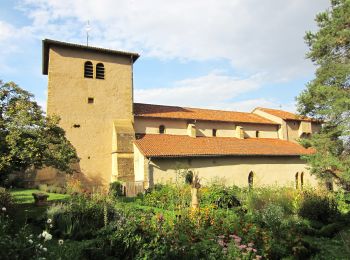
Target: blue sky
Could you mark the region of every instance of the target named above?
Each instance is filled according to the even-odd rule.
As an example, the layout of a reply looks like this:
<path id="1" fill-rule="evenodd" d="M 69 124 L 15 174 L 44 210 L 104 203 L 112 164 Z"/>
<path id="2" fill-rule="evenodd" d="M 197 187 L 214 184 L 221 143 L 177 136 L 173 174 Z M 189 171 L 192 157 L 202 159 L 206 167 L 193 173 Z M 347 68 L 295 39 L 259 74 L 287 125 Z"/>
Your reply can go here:
<path id="1" fill-rule="evenodd" d="M 74 1 L 62 0 L 0 0 L 0 79 L 4 81 L 13 81 L 34 94 L 37 101 L 45 108 L 47 81 L 47 77 L 41 74 L 41 40 L 45 38 L 84 44 L 86 35 L 85 28 L 88 19 L 91 25 L 90 45 L 136 52 L 141 54 L 134 67 L 135 101 L 139 102 L 245 111 L 249 111 L 258 106 L 280 108 L 290 110 L 295 110 L 295 98 L 313 76 L 315 68 L 305 57 L 307 47 L 303 39 L 306 30 L 317 30 L 314 20 L 315 15 L 329 7 L 329 0 L 263 0 L 190 0 L 167 1 L 161 0 L 78 0 Z"/>

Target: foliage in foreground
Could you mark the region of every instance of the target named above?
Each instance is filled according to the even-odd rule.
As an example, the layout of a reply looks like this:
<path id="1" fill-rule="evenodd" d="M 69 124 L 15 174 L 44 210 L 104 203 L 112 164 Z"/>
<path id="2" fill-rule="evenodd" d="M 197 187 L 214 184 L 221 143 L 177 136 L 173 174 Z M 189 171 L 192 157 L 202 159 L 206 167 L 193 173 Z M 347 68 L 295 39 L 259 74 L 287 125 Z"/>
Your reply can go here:
<path id="1" fill-rule="evenodd" d="M 58 118 L 54 117 L 46 117 L 40 106 L 33 100 L 33 95 L 21 88 L 13 82 L 6 83 L 0 82 L 0 184 L 6 184 L 8 174 L 25 170 L 32 167 L 39 168 L 43 166 L 51 166 L 60 170 L 70 172 L 70 164 L 77 161 L 76 151 L 66 138 L 64 130 L 58 126 Z"/>
<path id="2" fill-rule="evenodd" d="M 311 139 L 304 139 L 302 144 L 316 148 L 316 154 L 305 156 L 309 164 L 312 166 L 311 171 L 319 177 L 323 179 L 335 178 L 336 181 L 346 189 L 350 191 L 350 75 L 350 30 L 349 26 L 350 20 L 350 0 L 332 0 L 330 9 L 317 15 L 316 19 L 319 29 L 316 33 L 308 32 L 305 37 L 310 50 L 306 56 L 313 61 L 317 67 L 315 79 L 308 83 L 307 88 L 298 96 L 298 109 L 301 114 L 306 115 L 322 120 L 324 125 L 320 133 L 313 135 Z"/>
<path id="3" fill-rule="evenodd" d="M 8 251 L 12 254 L 19 254 L 19 250 L 31 250 L 26 254 L 32 258 L 44 257 L 55 259 L 106 259 L 110 258 L 123 259 L 254 259 L 279 259 L 283 258 L 304 259 L 308 258 L 321 259 L 323 254 L 330 256 L 346 254 L 346 248 L 339 236 L 349 224 L 349 216 L 345 214 L 350 208 L 343 195 L 322 192 L 314 190 L 300 191 L 290 188 L 261 188 L 251 190 L 214 185 L 200 189 L 200 209 L 189 209 L 191 197 L 187 196 L 189 185 L 163 185 L 133 200 L 117 196 L 99 193 L 73 195 L 70 200 L 53 204 L 48 209 L 45 215 L 41 216 L 38 221 L 17 230 L 13 229 L 10 220 L 1 236 L 2 246 L 6 250 L 7 240 L 18 251 Z M 49 241 L 37 236 L 46 230 L 52 236 Z M 41 244 L 48 251 L 38 250 Z M 30 246 L 28 240 L 39 246 Z M 60 246 L 59 241 L 65 241 Z M 9 258 L 9 254 L 3 254 Z"/>

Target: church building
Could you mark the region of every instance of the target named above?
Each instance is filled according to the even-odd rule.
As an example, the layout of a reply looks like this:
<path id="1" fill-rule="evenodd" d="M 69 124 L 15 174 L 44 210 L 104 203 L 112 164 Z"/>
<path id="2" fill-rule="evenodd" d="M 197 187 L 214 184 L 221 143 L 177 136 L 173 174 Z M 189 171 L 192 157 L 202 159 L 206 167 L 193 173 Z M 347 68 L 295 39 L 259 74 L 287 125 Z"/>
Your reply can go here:
<path id="1" fill-rule="evenodd" d="M 292 185 L 299 188 L 305 185 L 317 185 L 316 179 L 310 175 L 307 165 L 300 156 L 312 153 L 312 149 L 306 149 L 297 143 L 298 138 L 307 138 L 314 133 L 319 131 L 321 126 L 317 121 L 285 111 L 258 107 L 249 113 L 174 106 L 134 103 L 133 88 L 133 64 L 140 56 L 136 53 L 119 51 L 44 39 L 43 44 L 43 74 L 48 76 L 47 114 L 61 117 L 60 125 L 66 132 L 67 137 L 76 149 L 80 161 L 76 168 L 86 183 L 93 185 L 105 185 L 113 181 L 118 180 L 141 191 L 159 183 L 173 182 L 177 180 L 179 170 L 188 169 L 198 174 L 203 184 L 218 181 L 229 185 L 247 186 L 280 185 Z"/>

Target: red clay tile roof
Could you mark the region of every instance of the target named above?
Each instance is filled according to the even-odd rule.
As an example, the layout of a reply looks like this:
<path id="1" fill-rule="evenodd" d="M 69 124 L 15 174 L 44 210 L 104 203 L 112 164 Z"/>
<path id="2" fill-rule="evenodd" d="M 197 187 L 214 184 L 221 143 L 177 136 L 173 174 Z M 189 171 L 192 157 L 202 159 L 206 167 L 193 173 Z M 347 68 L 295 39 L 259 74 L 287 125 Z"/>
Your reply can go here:
<path id="1" fill-rule="evenodd" d="M 194 138 L 189 136 L 183 135 L 151 134 L 146 134 L 139 139 L 135 140 L 135 144 L 144 156 L 149 157 L 180 157 L 213 156 L 296 156 L 309 154 L 313 153 L 313 150 L 303 148 L 301 145 L 287 141 L 278 139 L 253 138 L 247 139 L 241 139 L 229 137 L 198 137 Z"/>
<path id="2" fill-rule="evenodd" d="M 275 116 L 281 118 L 285 120 L 289 120 L 306 121 L 318 121 L 311 118 L 304 116 L 299 115 L 286 111 L 274 109 L 264 108 L 259 107 L 255 109 L 257 109 L 265 112 Z"/>
<path id="3" fill-rule="evenodd" d="M 156 105 L 150 104 L 134 103 L 134 115 L 137 117 L 166 118 L 175 119 L 200 120 L 207 121 L 235 122 L 247 123 L 264 124 L 277 125 L 277 123 L 264 118 L 258 115 L 251 113 L 238 112 L 206 109 L 192 108 L 173 106 Z"/>

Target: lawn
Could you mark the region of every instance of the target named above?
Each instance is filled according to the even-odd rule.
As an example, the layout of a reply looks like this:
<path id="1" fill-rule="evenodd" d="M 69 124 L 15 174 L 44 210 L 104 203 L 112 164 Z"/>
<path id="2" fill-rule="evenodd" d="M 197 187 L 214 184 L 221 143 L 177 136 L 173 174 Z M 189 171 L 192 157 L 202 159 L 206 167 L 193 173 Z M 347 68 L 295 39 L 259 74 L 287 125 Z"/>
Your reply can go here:
<path id="1" fill-rule="evenodd" d="M 23 204 L 34 203 L 34 199 L 32 195 L 34 193 L 39 192 L 43 192 L 37 189 L 11 189 L 10 192 L 14 199 L 16 203 L 21 204 Z M 70 195 L 66 194 L 50 193 L 44 192 L 47 193 L 49 195 L 48 200 L 49 201 L 63 201 L 69 199 Z"/>

